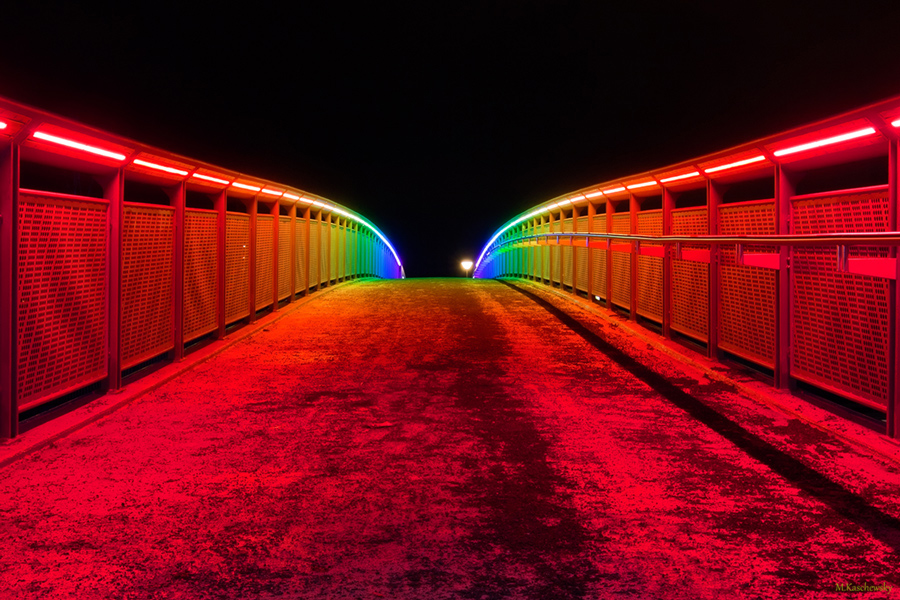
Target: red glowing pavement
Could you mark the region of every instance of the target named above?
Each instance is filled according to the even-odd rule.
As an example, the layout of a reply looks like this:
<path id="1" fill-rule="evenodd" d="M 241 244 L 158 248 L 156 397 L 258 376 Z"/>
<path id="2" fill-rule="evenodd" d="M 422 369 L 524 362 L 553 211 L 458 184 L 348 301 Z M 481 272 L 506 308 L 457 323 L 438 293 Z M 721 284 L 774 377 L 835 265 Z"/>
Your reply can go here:
<path id="1" fill-rule="evenodd" d="M 285 317 L 158 389 L 0 469 L 0 598 L 810 598 L 847 597 L 846 585 L 893 587 L 865 597 L 900 597 L 900 466 L 886 453 L 871 452 L 750 398 L 623 331 L 616 319 L 602 318 L 534 285 L 492 281 L 414 280 L 352 282 L 292 310 Z"/>

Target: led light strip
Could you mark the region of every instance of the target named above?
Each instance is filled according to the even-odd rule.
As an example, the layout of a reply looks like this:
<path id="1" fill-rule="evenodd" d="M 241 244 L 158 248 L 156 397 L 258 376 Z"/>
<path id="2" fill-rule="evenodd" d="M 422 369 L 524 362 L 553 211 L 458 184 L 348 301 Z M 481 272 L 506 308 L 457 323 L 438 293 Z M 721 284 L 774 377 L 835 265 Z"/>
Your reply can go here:
<path id="1" fill-rule="evenodd" d="M 150 162 L 139 159 L 134 159 L 133 164 L 142 166 L 153 169 L 184 176 L 188 175 L 188 171 L 183 170 L 165 166 Z"/>
<path id="2" fill-rule="evenodd" d="M 261 191 L 262 193 L 274 196 L 280 197 L 284 194 L 281 192 L 273 190 L 263 188 Z"/>
<path id="3" fill-rule="evenodd" d="M 848 133 L 823 139 L 792 147 L 774 151 L 774 156 L 779 157 L 833 144 L 863 137 L 870 135 L 875 134 L 876 130 L 872 127 L 868 127 L 863 129 Z"/>
<path id="4" fill-rule="evenodd" d="M 654 179 L 653 181 L 643 182 L 626 186 L 626 189 L 629 190 L 640 188 L 657 185 L 657 183 Z"/>
<path id="5" fill-rule="evenodd" d="M 660 180 L 660 183 L 667 183 L 686 179 L 700 176 L 699 170 L 693 172 L 684 174 L 670 177 L 666 178 Z"/>
<path id="6" fill-rule="evenodd" d="M 85 144 L 39 131 L 37 131 L 32 134 L 34 138 L 46 141 L 97 155 L 122 161 L 126 159 L 125 155 Z"/>
<path id="7" fill-rule="evenodd" d="M 764 155 L 760 155 L 754 157 L 715 167 L 704 169 L 704 173 L 710 173 L 717 172 L 766 160 Z"/>
<path id="8" fill-rule="evenodd" d="M 255 186 L 244 184 L 237 182 L 231 182 L 231 186 L 251 191 L 260 192 L 261 188 Z"/>
<path id="9" fill-rule="evenodd" d="M 226 180 L 221 179 L 210 176 L 197 173 L 192 173 L 192 177 L 212 182 L 224 185 L 230 184 L 230 182 Z"/>
<path id="10" fill-rule="evenodd" d="M 0 121 L 0 130 L 5 129 L 6 129 L 8 125 L 6 122 Z"/>

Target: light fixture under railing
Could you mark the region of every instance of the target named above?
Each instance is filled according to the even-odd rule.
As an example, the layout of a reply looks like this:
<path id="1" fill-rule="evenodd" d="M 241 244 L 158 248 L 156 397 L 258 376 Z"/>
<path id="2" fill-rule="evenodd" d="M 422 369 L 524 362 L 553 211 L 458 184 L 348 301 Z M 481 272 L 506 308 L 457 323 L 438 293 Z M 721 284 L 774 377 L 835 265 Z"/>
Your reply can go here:
<path id="1" fill-rule="evenodd" d="M 704 173 L 711 173 L 718 172 L 766 160 L 764 155 L 757 156 L 710 168 L 704 169 Z"/>
<path id="2" fill-rule="evenodd" d="M 188 171 L 162 165 L 142 160 L 143 159 L 134 159 L 133 164 L 145 167 L 152 169 L 166 172 L 183 176 L 188 176 Z"/>
<path id="3" fill-rule="evenodd" d="M 237 182 L 232 182 L 231 185 L 238 188 L 256 192 L 260 192 L 261 188 L 255 186 L 244 184 Z"/>
<path id="4" fill-rule="evenodd" d="M 211 182 L 217 183 L 223 185 L 227 185 L 230 183 L 229 181 L 210 176 L 202 174 L 197 173 L 193 173 L 192 177 Z"/>
<path id="5" fill-rule="evenodd" d="M 626 189 L 629 190 L 641 188 L 651 186 L 657 185 L 657 183 L 654 179 L 653 181 L 645 182 L 638 183 L 626 186 Z"/>
<path id="6" fill-rule="evenodd" d="M 779 157 L 821 147 L 855 139 L 868 136 L 876 133 L 876 130 L 872 126 L 859 130 L 795 146 L 774 151 L 774 156 Z"/>
<path id="7" fill-rule="evenodd" d="M 700 176 L 699 170 L 693 172 L 684 174 L 670 177 L 666 178 L 660 180 L 660 183 L 667 183 L 691 178 Z"/>
<path id="8" fill-rule="evenodd" d="M 33 133 L 33 137 L 37 139 L 60 145 L 97 155 L 122 161 L 126 159 L 125 155 L 75 141 L 46 133 L 41 131 L 37 131 Z"/>

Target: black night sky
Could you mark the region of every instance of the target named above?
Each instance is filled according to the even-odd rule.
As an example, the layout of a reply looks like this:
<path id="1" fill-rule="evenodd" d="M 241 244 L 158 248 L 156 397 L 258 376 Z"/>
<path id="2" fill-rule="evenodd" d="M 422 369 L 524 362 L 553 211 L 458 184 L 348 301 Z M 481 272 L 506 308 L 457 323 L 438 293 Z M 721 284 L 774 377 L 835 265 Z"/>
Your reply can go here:
<path id="1" fill-rule="evenodd" d="M 900 4 L 796 2 L 679 3 L 488 0 L 481 2 L 296 3 L 279 8 L 264 2 L 205 8 L 147 3 L 103 13 L 74 4 L 23 3 L 3 13 L 0 95 L 174 152 L 320 194 L 363 213 L 393 240 L 410 276 L 459 275 L 459 259 L 476 256 L 492 231 L 517 213 L 558 194 L 604 180 L 677 162 L 900 94 Z"/>

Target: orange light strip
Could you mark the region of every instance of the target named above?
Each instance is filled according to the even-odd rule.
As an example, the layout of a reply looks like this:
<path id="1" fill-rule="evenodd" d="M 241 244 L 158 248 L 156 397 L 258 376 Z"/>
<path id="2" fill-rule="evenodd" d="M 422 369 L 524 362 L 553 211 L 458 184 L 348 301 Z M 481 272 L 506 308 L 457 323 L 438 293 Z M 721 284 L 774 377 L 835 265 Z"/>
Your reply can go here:
<path id="1" fill-rule="evenodd" d="M 694 177 L 700 176 L 699 170 L 694 172 L 666 178 L 660 180 L 660 183 L 666 183 L 674 181 L 682 180 Z"/>
<path id="2" fill-rule="evenodd" d="M 704 169 L 704 173 L 710 173 L 717 172 L 766 160 L 764 155 L 760 155 L 758 156 L 715 167 Z"/>
<path id="3" fill-rule="evenodd" d="M 868 127 L 863 129 L 848 133 L 823 139 L 792 147 L 774 151 L 774 155 L 778 157 L 808 150 L 858 138 L 874 134 L 877 131 L 872 127 Z"/>
<path id="4" fill-rule="evenodd" d="M 34 138 L 46 141 L 97 155 L 118 160 L 125 160 L 126 156 L 122 154 L 113 152 L 100 148 L 78 142 L 39 131 L 33 133 Z"/>
<path id="5" fill-rule="evenodd" d="M 588 198 L 592 198 L 597 197 L 602 195 L 602 193 L 601 191 L 597 191 L 589 194 L 585 194 L 585 197 Z"/>
<path id="6" fill-rule="evenodd" d="M 626 189 L 630 190 L 640 188 L 657 185 L 657 182 L 655 180 L 648 182 L 643 182 L 626 186 Z"/>
<path id="7" fill-rule="evenodd" d="M 224 185 L 228 185 L 230 182 L 226 180 L 221 179 L 197 173 L 193 173 L 192 177 L 212 182 Z"/>
<path id="8" fill-rule="evenodd" d="M 189 171 L 182 170 L 153 163 L 139 159 L 134 159 L 133 164 L 139 165 L 153 169 L 167 172 L 183 176 L 187 176 Z"/>
<path id="9" fill-rule="evenodd" d="M 283 195 L 283 192 L 267 189 L 261 189 L 262 193 L 279 197 Z"/>
<path id="10" fill-rule="evenodd" d="M 261 188 L 255 186 L 244 184 L 237 182 L 232 182 L 231 185 L 239 188 L 257 192 L 261 192 Z"/>
<path id="11" fill-rule="evenodd" d="M 603 194 L 607 195 L 616 193 L 621 192 L 626 190 L 626 187 L 623 186 L 615 188 L 601 191 Z"/>

